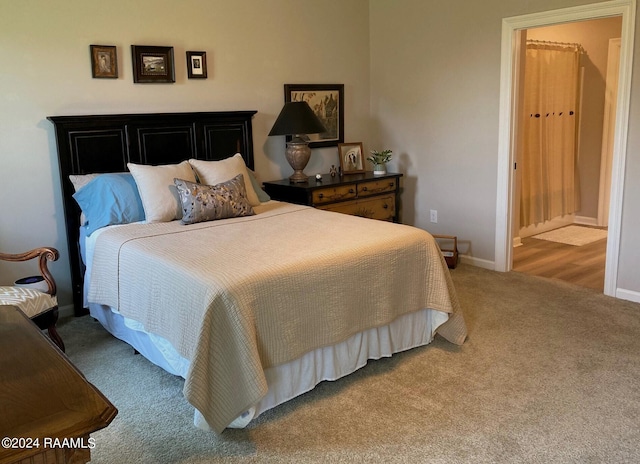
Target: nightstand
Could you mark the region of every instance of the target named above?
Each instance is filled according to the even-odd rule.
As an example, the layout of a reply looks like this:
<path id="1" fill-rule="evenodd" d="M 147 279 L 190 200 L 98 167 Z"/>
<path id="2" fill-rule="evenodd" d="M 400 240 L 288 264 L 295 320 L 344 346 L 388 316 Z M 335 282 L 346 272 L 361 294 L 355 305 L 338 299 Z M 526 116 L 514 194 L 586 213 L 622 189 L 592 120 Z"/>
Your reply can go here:
<path id="1" fill-rule="evenodd" d="M 352 174 L 332 177 L 328 174 L 323 174 L 321 182 L 312 177 L 305 183 L 292 183 L 287 179 L 268 182 L 264 182 L 263 187 L 267 194 L 274 200 L 306 205 L 320 209 L 338 212 L 375 219 L 398 222 L 399 181 L 403 174 L 395 173 L 389 173 L 381 175 L 375 175 L 371 172 Z"/>

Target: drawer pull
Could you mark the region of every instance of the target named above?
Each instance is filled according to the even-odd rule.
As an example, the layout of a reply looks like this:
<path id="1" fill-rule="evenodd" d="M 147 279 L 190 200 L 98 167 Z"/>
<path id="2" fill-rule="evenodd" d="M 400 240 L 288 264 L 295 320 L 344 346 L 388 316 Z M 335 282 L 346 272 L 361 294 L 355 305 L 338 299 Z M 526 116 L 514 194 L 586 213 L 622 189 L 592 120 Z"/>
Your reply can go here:
<path id="1" fill-rule="evenodd" d="M 324 197 L 323 193 L 321 193 L 317 196 L 321 199 Z"/>
<path id="2" fill-rule="evenodd" d="M 364 186 L 362 190 L 365 192 L 368 191 L 368 188 L 365 186 L 365 188 Z"/>
<path id="3" fill-rule="evenodd" d="M 390 182 L 389 185 L 389 186 L 393 188 L 394 186 L 395 188 L 395 183 L 394 182 Z"/>
<path id="4" fill-rule="evenodd" d="M 384 203 L 383 205 L 383 209 L 387 209 L 389 208 L 388 204 Z"/>
<path id="5" fill-rule="evenodd" d="M 349 188 L 349 193 L 352 194 L 354 193 L 354 189 L 352 187 L 350 190 Z"/>

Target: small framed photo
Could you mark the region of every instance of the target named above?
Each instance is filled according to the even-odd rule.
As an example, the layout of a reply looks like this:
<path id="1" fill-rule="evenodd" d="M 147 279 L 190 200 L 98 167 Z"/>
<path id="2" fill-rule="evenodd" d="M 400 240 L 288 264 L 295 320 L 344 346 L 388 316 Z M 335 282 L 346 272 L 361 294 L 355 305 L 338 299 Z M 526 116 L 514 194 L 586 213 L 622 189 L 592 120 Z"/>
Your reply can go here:
<path id="1" fill-rule="evenodd" d="M 116 46 L 96 45 L 90 45 L 90 50 L 92 73 L 92 78 L 118 78 L 117 53 Z"/>
<path id="2" fill-rule="evenodd" d="M 189 79 L 196 78 L 200 78 L 207 79 L 207 73 L 206 52 L 196 51 L 186 51 L 187 63 L 187 70 Z"/>
<path id="3" fill-rule="evenodd" d="M 174 66 L 174 54 L 173 47 L 147 46 L 131 45 L 133 68 L 133 77 L 134 83 L 171 83 L 175 82 Z"/>
<path id="4" fill-rule="evenodd" d="M 340 160 L 340 164 L 343 174 L 365 173 L 364 165 L 363 150 L 363 145 L 360 141 L 356 143 L 338 143 L 338 151 Z"/>
<path id="5" fill-rule="evenodd" d="M 285 102 L 306 101 L 327 129 L 327 132 L 319 134 L 309 134 L 310 141 L 309 147 L 313 148 L 335 146 L 344 141 L 344 84 L 284 84 Z M 291 137 L 287 135 L 287 141 L 290 141 Z"/>

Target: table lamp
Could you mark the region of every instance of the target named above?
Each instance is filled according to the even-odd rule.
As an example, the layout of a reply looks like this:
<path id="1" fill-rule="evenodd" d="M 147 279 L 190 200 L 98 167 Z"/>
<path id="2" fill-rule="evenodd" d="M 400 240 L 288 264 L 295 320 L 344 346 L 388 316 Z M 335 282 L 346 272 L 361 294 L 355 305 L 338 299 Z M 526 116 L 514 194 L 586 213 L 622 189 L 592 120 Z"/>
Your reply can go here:
<path id="1" fill-rule="evenodd" d="M 289 178 L 292 183 L 308 182 L 308 176 L 302 171 L 308 163 L 312 151 L 308 145 L 309 141 L 307 134 L 314 134 L 327 132 L 327 130 L 321 121 L 306 102 L 286 102 L 268 135 L 287 135 L 293 137 L 287 144 L 285 155 L 287 160 L 294 172 Z"/>

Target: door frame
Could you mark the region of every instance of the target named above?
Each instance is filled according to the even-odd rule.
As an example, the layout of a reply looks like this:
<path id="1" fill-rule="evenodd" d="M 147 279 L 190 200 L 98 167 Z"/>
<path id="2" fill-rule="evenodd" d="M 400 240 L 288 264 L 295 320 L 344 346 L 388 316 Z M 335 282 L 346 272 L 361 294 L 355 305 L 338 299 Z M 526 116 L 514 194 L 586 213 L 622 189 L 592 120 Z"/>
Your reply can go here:
<path id="1" fill-rule="evenodd" d="M 605 81 L 605 103 L 601 157 L 599 191 L 597 221 L 597 226 L 608 226 L 609 207 L 610 203 L 611 177 L 613 146 L 613 136 L 615 132 L 615 115 L 616 99 L 611 97 L 618 95 L 619 63 L 621 40 L 618 38 L 609 39 L 607 66 Z"/>
<path id="2" fill-rule="evenodd" d="M 622 207 L 628 128 L 635 25 L 636 0 L 612 0 L 603 2 L 507 18 L 502 21 L 498 162 L 495 247 L 495 270 L 504 272 L 512 270 L 513 220 L 515 189 L 515 177 L 514 172 L 516 155 L 515 151 L 517 120 L 516 104 L 518 51 L 518 32 L 529 28 L 617 16 L 622 16 L 620 66 L 613 151 L 610 206 L 609 211 L 609 229 L 606 254 L 604 294 L 616 297 Z"/>

